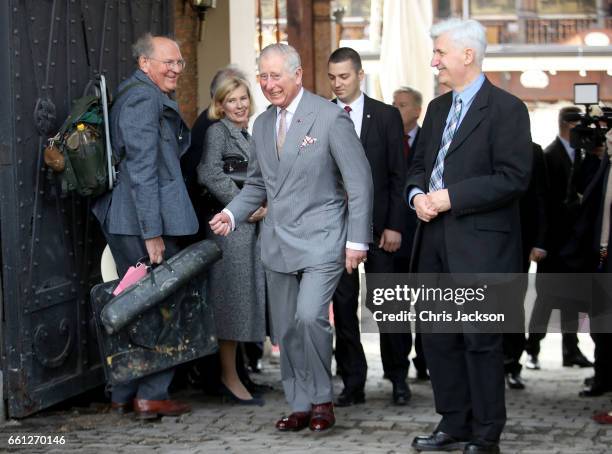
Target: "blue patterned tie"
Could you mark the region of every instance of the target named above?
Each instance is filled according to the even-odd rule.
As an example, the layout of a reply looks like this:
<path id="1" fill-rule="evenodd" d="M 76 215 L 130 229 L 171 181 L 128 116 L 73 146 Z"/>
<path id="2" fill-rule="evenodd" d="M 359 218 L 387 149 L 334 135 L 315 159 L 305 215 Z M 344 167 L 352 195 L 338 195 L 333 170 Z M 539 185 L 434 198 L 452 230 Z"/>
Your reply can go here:
<path id="1" fill-rule="evenodd" d="M 461 97 L 457 96 L 453 106 L 453 114 L 450 121 L 444 131 L 441 144 L 430 179 L 429 186 L 429 192 L 431 192 L 445 188 L 445 186 L 443 179 L 444 167 L 444 160 L 458 126 L 461 115 L 462 107 Z"/>

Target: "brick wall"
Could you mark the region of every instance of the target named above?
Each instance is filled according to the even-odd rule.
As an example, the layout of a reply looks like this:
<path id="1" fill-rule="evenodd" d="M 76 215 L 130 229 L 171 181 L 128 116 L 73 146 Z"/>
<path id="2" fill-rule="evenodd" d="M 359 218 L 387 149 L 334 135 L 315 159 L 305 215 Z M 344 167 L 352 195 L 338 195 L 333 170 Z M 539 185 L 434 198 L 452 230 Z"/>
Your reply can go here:
<path id="1" fill-rule="evenodd" d="M 191 127 L 197 117 L 198 104 L 197 95 L 198 91 L 197 58 L 198 34 L 199 20 L 197 15 L 187 3 L 181 0 L 175 0 L 175 14 L 174 21 L 175 31 L 174 35 L 180 46 L 182 55 L 187 63 L 186 67 L 179 81 L 177 89 L 177 100 L 185 122 Z"/>

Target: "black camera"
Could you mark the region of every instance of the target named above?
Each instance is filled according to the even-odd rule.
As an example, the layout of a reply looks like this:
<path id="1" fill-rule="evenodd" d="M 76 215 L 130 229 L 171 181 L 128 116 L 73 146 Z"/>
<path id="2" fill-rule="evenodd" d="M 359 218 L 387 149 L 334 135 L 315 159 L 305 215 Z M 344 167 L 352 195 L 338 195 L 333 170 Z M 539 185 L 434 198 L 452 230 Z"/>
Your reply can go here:
<path id="1" fill-rule="evenodd" d="M 604 145 L 606 140 L 605 136 L 607 132 L 612 126 L 612 109 L 605 107 L 601 107 L 601 115 L 591 115 L 592 105 L 597 106 L 599 102 L 598 91 L 598 84 L 574 84 L 574 104 L 580 104 L 585 106 L 585 113 L 568 113 L 563 116 L 563 120 L 567 122 L 579 122 L 575 127 L 570 130 L 570 145 L 577 150 L 582 150 L 586 152 L 591 152 L 595 149 Z"/>

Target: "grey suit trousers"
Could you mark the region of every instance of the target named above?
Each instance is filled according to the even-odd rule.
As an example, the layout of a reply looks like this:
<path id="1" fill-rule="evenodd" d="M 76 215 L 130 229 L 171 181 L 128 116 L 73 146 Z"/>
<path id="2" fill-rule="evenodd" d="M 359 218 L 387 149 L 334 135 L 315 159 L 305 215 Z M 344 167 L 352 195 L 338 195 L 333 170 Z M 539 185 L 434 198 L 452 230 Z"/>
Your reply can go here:
<path id="1" fill-rule="evenodd" d="M 311 411 L 311 405 L 333 401 L 333 388 L 331 379 L 332 331 L 329 321 L 329 304 L 345 267 L 340 263 L 328 263 L 306 268 L 295 273 L 281 273 L 266 269 L 266 277 L 269 291 L 268 296 L 273 341 L 280 346 L 281 377 L 286 398 L 294 412 Z"/>

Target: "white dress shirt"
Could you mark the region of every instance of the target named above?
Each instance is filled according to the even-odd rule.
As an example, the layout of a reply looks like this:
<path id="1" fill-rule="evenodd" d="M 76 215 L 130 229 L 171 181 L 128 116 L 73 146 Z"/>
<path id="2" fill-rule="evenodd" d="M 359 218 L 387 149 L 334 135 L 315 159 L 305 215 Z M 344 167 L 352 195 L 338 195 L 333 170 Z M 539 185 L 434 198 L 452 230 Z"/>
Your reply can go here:
<path id="1" fill-rule="evenodd" d="M 347 105 L 351 108 L 351 112 L 348 114 L 353 122 L 357 136 L 360 137 L 362 127 L 364 110 L 364 94 L 361 92 L 359 97 L 351 104 L 344 104 L 338 97 L 337 103 L 340 107 L 344 109 Z"/>
<path id="2" fill-rule="evenodd" d="M 344 107 L 348 105 L 352 110 L 348 113 L 354 125 L 354 127 L 358 137 L 360 137 L 361 130 L 362 126 L 364 109 L 364 94 L 360 92 L 360 96 L 351 104 L 346 104 L 342 102 L 338 97 L 337 101 L 337 105 L 344 109 Z M 369 248 L 368 244 L 356 243 L 347 241 L 346 247 L 355 250 L 367 251 Z"/>

